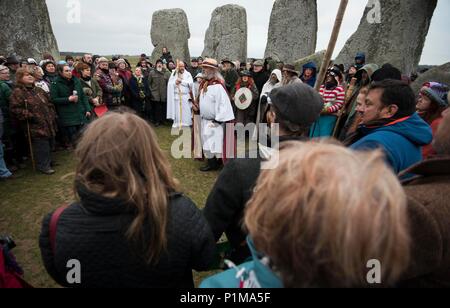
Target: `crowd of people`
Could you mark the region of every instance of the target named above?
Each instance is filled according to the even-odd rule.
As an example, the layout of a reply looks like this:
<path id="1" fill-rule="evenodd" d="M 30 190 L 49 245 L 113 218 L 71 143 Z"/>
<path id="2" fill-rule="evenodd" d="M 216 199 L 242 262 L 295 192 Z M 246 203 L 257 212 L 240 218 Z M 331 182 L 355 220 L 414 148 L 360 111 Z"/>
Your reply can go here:
<path id="1" fill-rule="evenodd" d="M 300 73 L 295 66 L 268 59 L 241 63 L 227 59 L 194 58 L 190 64 L 175 60 L 165 47 L 161 58 L 153 65 L 144 54 L 134 70 L 125 58 L 108 59 L 87 54 L 80 59 L 69 57 L 57 63 L 47 55 L 41 63 L 31 59 L 21 63 L 10 56 L 0 67 L 1 124 L 6 128 L 2 140 L 6 147 L 5 163 L 1 143 L 0 176 L 5 179 L 13 177 L 10 167 L 19 166 L 27 156 L 33 157 L 38 171 L 48 174 L 54 173 L 51 153 L 56 145 L 75 150 L 78 164 L 75 175 L 76 202 L 45 216 L 39 242 L 45 267 L 55 281 L 65 287 L 194 287 L 192 270 L 203 271 L 231 268 L 205 280 L 200 286 L 205 288 L 358 287 L 450 287 L 450 205 L 447 196 L 450 180 L 450 102 L 448 85 L 430 80 L 415 94 L 410 86 L 411 80 L 390 64 L 365 64 L 365 54 L 357 53 L 353 67 L 331 64 L 323 82 L 317 79 L 317 63 L 306 63 Z M 192 128 L 193 140 L 199 140 L 201 148 L 192 147 L 208 163 L 201 170 L 205 172 L 222 169 L 202 211 L 182 193 L 151 127 L 166 124 L 168 119 L 173 128 Z M 229 124 L 265 124 L 278 133 L 279 150 L 259 144 L 255 158 L 234 159 L 227 141 L 234 140 L 234 131 L 229 131 Z M 68 259 L 78 259 L 82 264 L 82 283 L 74 285 L 66 281 Z M 371 259 L 381 262 L 381 281 L 373 286 L 367 279 L 367 264 Z M 249 90 L 251 101 L 238 95 L 243 87 Z M 259 140 L 264 137 L 255 132 L 254 138 Z M 314 90 L 319 81 L 320 91 Z"/>

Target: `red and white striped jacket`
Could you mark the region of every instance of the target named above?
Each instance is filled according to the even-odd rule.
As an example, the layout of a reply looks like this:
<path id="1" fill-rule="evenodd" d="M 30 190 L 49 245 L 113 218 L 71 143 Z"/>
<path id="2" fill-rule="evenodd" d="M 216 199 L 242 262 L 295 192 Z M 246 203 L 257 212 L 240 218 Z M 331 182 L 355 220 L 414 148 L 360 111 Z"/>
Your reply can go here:
<path id="1" fill-rule="evenodd" d="M 323 99 L 325 106 L 330 105 L 332 106 L 325 108 L 326 112 L 332 114 L 336 113 L 340 110 L 341 110 L 344 105 L 345 99 L 345 92 L 343 87 L 339 86 L 332 90 L 327 90 L 323 84 L 320 89 L 320 94 Z"/>

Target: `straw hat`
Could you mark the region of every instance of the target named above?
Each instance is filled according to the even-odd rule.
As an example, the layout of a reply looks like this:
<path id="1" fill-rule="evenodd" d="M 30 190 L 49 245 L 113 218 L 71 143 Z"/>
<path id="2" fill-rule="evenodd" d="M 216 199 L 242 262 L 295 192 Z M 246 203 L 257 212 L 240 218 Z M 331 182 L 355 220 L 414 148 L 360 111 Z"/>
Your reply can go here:
<path id="1" fill-rule="evenodd" d="M 201 66 L 204 68 L 206 67 L 216 69 L 218 70 L 219 68 L 217 60 L 210 58 L 206 58 L 203 62 Z"/>

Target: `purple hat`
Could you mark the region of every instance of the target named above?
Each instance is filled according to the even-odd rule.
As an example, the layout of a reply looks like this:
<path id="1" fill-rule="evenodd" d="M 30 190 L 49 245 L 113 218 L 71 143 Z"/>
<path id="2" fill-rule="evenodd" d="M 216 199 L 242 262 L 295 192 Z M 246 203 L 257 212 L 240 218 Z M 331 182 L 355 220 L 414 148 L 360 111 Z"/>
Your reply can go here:
<path id="1" fill-rule="evenodd" d="M 437 103 L 439 106 L 444 107 L 448 107 L 449 103 L 447 99 L 449 90 L 449 86 L 448 85 L 436 82 L 428 82 L 423 85 L 424 89 L 420 91 L 422 94 L 426 96 L 431 100 Z"/>

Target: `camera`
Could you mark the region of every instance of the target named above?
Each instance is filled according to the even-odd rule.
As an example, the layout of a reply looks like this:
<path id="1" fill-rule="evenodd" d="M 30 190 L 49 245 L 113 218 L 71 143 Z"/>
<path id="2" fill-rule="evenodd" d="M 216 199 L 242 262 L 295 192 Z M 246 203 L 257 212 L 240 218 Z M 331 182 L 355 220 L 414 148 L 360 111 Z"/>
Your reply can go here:
<path id="1" fill-rule="evenodd" d="M 1 245 L 9 250 L 11 250 L 16 247 L 16 245 L 13 239 L 9 236 L 0 236 L 0 245 Z"/>

